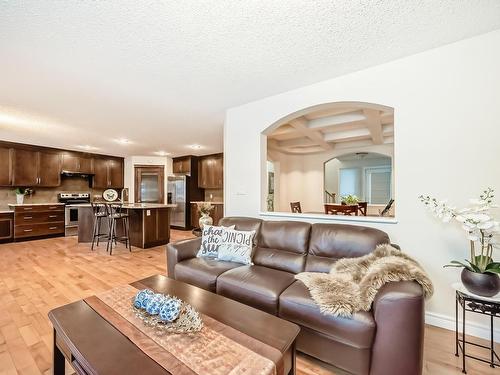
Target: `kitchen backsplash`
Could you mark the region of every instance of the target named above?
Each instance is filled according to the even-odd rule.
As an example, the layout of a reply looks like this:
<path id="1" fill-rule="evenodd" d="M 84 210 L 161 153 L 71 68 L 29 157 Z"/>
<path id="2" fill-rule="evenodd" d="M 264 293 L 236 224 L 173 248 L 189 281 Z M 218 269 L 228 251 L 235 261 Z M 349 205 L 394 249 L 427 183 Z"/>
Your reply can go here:
<path id="1" fill-rule="evenodd" d="M 25 196 L 24 203 L 54 203 L 58 201 L 57 194 L 61 192 L 91 192 L 92 196 L 97 195 L 102 195 L 103 189 L 90 189 L 88 180 L 78 177 L 63 177 L 60 186 L 51 188 L 43 187 L 34 187 L 34 192 L 31 196 L 29 195 Z M 16 203 L 16 195 L 13 187 L 0 187 L 0 206 L 5 206 L 10 203 Z"/>
<path id="2" fill-rule="evenodd" d="M 223 202 L 223 190 L 221 189 L 205 189 L 205 201 Z M 212 199 L 210 199 L 210 195 L 212 195 Z"/>

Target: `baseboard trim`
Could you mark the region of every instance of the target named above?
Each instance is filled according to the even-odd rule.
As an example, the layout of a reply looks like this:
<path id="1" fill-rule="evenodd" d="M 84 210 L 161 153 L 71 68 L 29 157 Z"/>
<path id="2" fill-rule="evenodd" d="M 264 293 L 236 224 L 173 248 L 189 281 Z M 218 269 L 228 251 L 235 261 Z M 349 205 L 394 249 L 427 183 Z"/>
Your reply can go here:
<path id="1" fill-rule="evenodd" d="M 449 330 L 455 331 L 455 318 L 446 315 L 430 312 L 425 312 L 425 323 L 429 325 L 435 326 Z M 466 334 L 469 335 L 485 339 L 490 341 L 490 329 L 489 325 L 485 325 L 467 320 L 466 327 Z M 500 342 L 500 329 L 496 328 L 494 331 L 494 338 L 495 342 Z M 459 318 L 459 330 L 461 333 L 461 324 L 462 320 Z"/>

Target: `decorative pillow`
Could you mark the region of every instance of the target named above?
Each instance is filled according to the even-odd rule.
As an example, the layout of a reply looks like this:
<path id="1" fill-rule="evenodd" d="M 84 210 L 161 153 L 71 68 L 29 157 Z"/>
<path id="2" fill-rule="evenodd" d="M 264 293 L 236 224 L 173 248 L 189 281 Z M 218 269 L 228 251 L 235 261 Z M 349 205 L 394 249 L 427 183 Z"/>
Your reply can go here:
<path id="1" fill-rule="evenodd" d="M 202 237 L 201 246 L 197 254 L 197 257 L 206 257 L 217 258 L 218 250 L 219 246 L 221 242 L 221 238 L 224 227 L 220 226 L 204 225 L 202 232 Z M 227 227 L 234 230 L 234 225 L 230 227 Z"/>
<path id="2" fill-rule="evenodd" d="M 252 264 L 251 255 L 252 257 L 253 242 L 253 238 L 255 235 L 255 231 L 239 231 L 228 228 L 223 228 L 221 244 L 220 244 L 217 258 L 220 260 L 228 261 L 245 264 Z"/>

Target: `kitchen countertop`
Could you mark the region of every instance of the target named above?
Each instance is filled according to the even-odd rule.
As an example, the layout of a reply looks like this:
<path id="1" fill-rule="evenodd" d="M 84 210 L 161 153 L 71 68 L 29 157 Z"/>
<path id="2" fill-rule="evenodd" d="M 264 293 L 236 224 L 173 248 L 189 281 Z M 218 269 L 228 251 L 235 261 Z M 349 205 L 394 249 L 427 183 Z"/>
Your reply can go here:
<path id="1" fill-rule="evenodd" d="M 221 201 L 193 201 L 189 202 L 192 204 L 205 203 L 210 203 L 216 205 L 221 205 L 224 203 Z"/>
<path id="2" fill-rule="evenodd" d="M 26 206 L 32 206 L 49 205 L 64 205 L 64 203 L 61 203 L 55 202 L 53 203 L 30 203 L 16 204 L 8 204 L 9 207 Z"/>
<path id="3" fill-rule="evenodd" d="M 142 204 L 143 203 L 125 203 L 121 206 L 126 209 L 145 209 L 166 208 L 170 208 L 177 207 L 177 205 L 173 204 L 146 203 Z M 86 208 L 91 207 L 90 203 L 86 204 L 84 203 L 82 204 L 69 204 L 65 206 L 68 207 L 74 207 L 78 208 L 79 207 Z M 96 202 L 100 204 L 106 203 L 107 202 Z M 115 203 L 119 203 L 121 202 L 113 202 Z"/>
<path id="4" fill-rule="evenodd" d="M 0 207 L 0 213 L 11 213 L 15 212 L 13 210 L 8 208 L 9 207 Z"/>

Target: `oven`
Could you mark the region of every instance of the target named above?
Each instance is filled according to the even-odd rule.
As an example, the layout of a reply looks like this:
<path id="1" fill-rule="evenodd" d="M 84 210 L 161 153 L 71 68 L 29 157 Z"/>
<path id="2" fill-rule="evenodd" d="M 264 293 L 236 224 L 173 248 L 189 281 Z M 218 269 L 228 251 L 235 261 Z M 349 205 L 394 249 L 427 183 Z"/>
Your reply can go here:
<path id="1" fill-rule="evenodd" d="M 79 222 L 79 205 L 88 205 L 90 202 L 90 193 L 78 193 L 67 192 L 63 193 L 58 193 L 58 199 L 60 203 L 65 203 L 65 230 L 66 236 L 77 235 Z"/>

